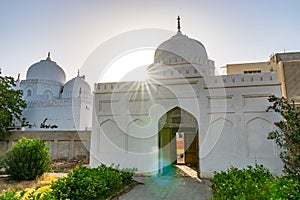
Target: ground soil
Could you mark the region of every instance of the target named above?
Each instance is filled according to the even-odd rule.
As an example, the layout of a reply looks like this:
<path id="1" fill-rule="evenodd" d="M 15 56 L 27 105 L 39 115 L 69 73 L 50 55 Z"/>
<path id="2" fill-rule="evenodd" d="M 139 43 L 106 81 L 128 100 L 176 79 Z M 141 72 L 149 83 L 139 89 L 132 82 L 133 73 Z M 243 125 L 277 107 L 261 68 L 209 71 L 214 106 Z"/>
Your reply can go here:
<path id="1" fill-rule="evenodd" d="M 77 165 L 82 164 L 86 166 L 88 166 L 88 160 L 68 160 L 70 161 L 62 160 L 53 160 L 52 163 L 50 172 L 63 173 L 68 173 L 75 169 Z"/>

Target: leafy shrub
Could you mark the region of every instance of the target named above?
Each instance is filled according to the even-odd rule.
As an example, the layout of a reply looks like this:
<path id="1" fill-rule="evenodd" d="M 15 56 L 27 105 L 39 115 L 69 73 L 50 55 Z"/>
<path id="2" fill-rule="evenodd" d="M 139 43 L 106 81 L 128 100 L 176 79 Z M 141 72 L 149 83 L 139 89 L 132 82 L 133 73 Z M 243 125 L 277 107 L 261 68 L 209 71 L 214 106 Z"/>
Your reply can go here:
<path id="1" fill-rule="evenodd" d="M 46 147 L 45 142 L 39 139 L 29 139 L 23 138 L 9 150 L 8 151 L 5 159 L 5 163 L 7 168 L 6 171 L 13 179 L 18 180 L 32 180 L 43 174 L 45 172 L 50 169 L 51 162 L 49 152 L 49 148 Z"/>
<path id="2" fill-rule="evenodd" d="M 123 185 L 129 185 L 133 181 L 132 177 L 134 173 L 135 170 L 136 172 L 136 169 L 121 169 L 123 170 L 118 170 L 122 181 Z"/>
<path id="3" fill-rule="evenodd" d="M 21 192 L 20 194 L 20 198 L 22 199 L 31 200 L 56 200 L 52 193 L 50 186 L 45 186 L 43 187 L 38 187 L 34 189 L 27 191 L 26 190 Z"/>
<path id="4" fill-rule="evenodd" d="M 213 190 L 214 198 L 212 199 L 252 199 L 250 198 L 256 199 L 256 197 L 268 184 L 274 180 L 272 174 L 265 168 L 261 165 L 256 164 L 255 167 L 250 166 L 246 169 L 241 170 L 234 167 L 232 167 L 226 172 L 215 173 L 212 181 L 214 185 L 214 192 Z"/>
<path id="5" fill-rule="evenodd" d="M 213 185 L 213 198 L 211 198 L 215 200 L 224 199 L 296 199 L 300 199 L 299 177 L 295 175 L 289 175 L 281 177 L 277 179 L 273 177 L 269 170 L 262 166 L 256 164 L 255 167 L 248 166 L 248 168 L 242 170 L 232 167 L 228 170 L 224 172 L 215 173 L 214 177 L 212 181 Z"/>
<path id="6" fill-rule="evenodd" d="M 272 110 L 282 116 L 283 120 L 274 123 L 277 129 L 269 133 L 268 138 L 274 140 L 278 146 L 282 148 L 283 150 L 280 155 L 281 158 L 284 164 L 284 172 L 291 174 L 300 174 L 300 109 L 293 102 L 289 102 L 286 98 L 279 98 L 273 95 L 269 97 L 268 101 L 274 104 L 268 107 L 267 111 Z"/>
<path id="7" fill-rule="evenodd" d="M 5 191 L 7 192 L 3 192 L 0 196 L 0 200 L 19 200 L 19 197 L 17 196 L 15 191 Z"/>
<path id="8" fill-rule="evenodd" d="M 56 200 L 54 196 L 53 196 L 51 192 L 50 186 L 45 186 L 43 187 L 38 187 L 34 189 L 32 189 L 28 191 L 25 190 L 21 192 L 11 191 L 7 191 L 1 194 L 0 196 L 0 200 Z"/>
<path id="9" fill-rule="evenodd" d="M 51 186 L 52 192 L 56 199 L 74 199 L 78 200 L 93 199 L 105 199 L 115 194 L 122 188 L 126 185 L 132 182 L 133 171 L 124 170 L 120 170 L 116 168 L 106 166 L 101 164 L 98 168 L 89 168 L 79 165 L 79 166 L 70 173 L 69 173 L 67 177 L 61 178 L 56 182 L 53 182 Z"/>
<path id="10" fill-rule="evenodd" d="M 300 198 L 300 176 L 292 175 L 285 175 L 287 176 L 280 177 L 280 178 L 275 180 L 268 190 L 264 195 L 266 198 L 267 199 L 280 199 L 299 200 Z"/>

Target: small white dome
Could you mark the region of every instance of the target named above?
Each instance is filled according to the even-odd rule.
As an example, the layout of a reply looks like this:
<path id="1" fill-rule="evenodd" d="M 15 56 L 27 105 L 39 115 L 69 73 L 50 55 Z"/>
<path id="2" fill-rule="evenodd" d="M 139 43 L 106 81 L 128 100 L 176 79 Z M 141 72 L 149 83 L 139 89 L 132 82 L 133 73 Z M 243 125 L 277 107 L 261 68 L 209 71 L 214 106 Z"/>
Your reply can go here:
<path id="1" fill-rule="evenodd" d="M 68 81 L 65 85 L 63 89 L 62 97 L 64 98 L 77 97 L 82 96 L 86 96 L 84 97 L 91 95 L 91 90 L 89 84 L 85 81 L 83 77 L 80 77 L 78 76 Z"/>
<path id="2" fill-rule="evenodd" d="M 27 80 L 33 79 L 48 80 L 54 81 L 62 83 L 65 83 L 66 79 L 66 76 L 64 70 L 58 65 L 53 61 L 50 58 L 50 53 L 48 53 L 48 56 L 46 60 L 41 60 L 41 61 L 30 66 L 27 72 L 26 79 Z"/>
<path id="3" fill-rule="evenodd" d="M 156 63 L 173 64 L 185 62 L 187 61 L 191 63 L 202 63 L 208 59 L 207 53 L 205 48 L 203 44 L 198 41 L 194 39 L 189 38 L 181 33 L 182 32 L 178 31 L 177 34 L 168 40 L 162 43 L 157 49 L 154 56 L 154 62 Z"/>

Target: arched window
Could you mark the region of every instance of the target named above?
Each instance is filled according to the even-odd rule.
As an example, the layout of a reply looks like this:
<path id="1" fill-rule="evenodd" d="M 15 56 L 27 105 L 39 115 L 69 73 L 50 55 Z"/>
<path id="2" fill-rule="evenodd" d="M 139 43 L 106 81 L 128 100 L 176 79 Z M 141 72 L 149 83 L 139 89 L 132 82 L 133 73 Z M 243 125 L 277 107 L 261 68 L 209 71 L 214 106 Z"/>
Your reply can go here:
<path id="1" fill-rule="evenodd" d="M 50 90 L 48 89 L 44 91 L 43 94 L 46 98 L 47 99 L 52 99 L 53 95 L 53 92 Z"/>
<path id="2" fill-rule="evenodd" d="M 27 95 L 29 98 L 32 94 L 32 92 L 29 88 L 27 91 Z"/>

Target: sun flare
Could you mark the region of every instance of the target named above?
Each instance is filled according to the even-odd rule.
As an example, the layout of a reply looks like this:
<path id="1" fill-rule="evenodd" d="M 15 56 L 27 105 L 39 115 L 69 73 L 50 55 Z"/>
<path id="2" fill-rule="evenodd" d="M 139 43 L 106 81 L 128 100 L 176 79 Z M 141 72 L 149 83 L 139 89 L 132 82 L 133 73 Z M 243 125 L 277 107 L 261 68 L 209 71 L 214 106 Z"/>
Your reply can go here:
<path id="1" fill-rule="evenodd" d="M 110 65 L 106 68 L 100 81 L 103 82 L 113 82 L 134 81 L 142 81 L 146 80 L 148 76 L 146 68 L 153 62 L 154 49 L 139 49 L 128 52 L 127 52 L 113 60 Z"/>

